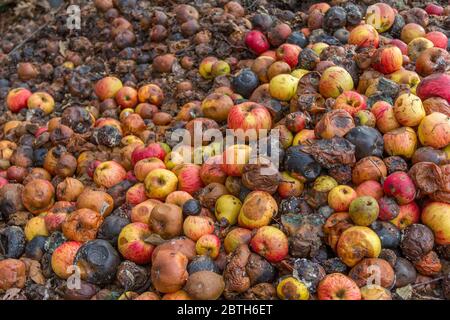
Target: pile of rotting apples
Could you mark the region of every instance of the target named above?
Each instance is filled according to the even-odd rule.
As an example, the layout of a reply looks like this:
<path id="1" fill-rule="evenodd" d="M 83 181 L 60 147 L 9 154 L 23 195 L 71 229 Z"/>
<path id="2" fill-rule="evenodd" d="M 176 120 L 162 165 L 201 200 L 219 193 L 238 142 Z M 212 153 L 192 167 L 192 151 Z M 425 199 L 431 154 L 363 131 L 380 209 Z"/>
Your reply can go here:
<path id="1" fill-rule="evenodd" d="M 0 83 L 5 109 L 0 122 L 0 293 L 4 299 L 255 299 L 330 300 L 450 299 L 450 55 L 448 49 L 450 7 L 431 4 L 408 7 L 401 0 L 386 3 L 337 1 L 316 3 L 300 8 L 283 1 L 198 1 L 194 3 L 152 7 L 145 1 L 98 0 L 81 11 L 90 30 L 72 37 L 70 43 L 60 44 L 67 32 L 59 19 L 53 26 L 57 31 L 12 53 L 14 36 L 2 39 L 0 59 L 7 66 L 0 74 Z M 269 144 L 269 152 L 279 148 L 278 164 L 258 154 L 255 160 L 250 138 L 239 144 L 225 145 L 200 138 L 200 145 L 176 145 L 170 136 L 178 128 L 195 135 L 198 127 L 206 129 L 278 130 L 279 140 Z M 192 161 L 196 155 L 203 159 L 202 164 Z M 68 285 L 80 276 L 79 286 Z"/>

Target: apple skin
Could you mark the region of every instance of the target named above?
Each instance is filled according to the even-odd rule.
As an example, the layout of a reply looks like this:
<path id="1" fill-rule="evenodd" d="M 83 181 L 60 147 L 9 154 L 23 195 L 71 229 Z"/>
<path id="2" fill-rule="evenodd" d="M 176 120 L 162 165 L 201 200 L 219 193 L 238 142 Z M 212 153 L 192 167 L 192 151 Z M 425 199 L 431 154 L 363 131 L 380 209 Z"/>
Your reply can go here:
<path id="1" fill-rule="evenodd" d="M 55 103 L 53 97 L 49 94 L 45 92 L 35 92 L 28 98 L 27 103 L 28 109 L 40 109 L 47 115 L 53 112 Z"/>
<path id="2" fill-rule="evenodd" d="M 67 216 L 67 212 L 57 212 L 59 213 L 48 212 L 44 217 L 45 224 L 48 231 L 51 233 L 54 231 L 58 230 L 60 231 L 62 227 L 62 223 L 66 220 Z"/>
<path id="3" fill-rule="evenodd" d="M 245 165 L 249 162 L 250 155 L 252 151 L 250 146 L 239 144 L 241 145 L 233 145 L 229 147 L 225 150 L 223 154 L 222 165 L 222 169 L 227 175 L 232 176 L 242 176 L 243 169 Z"/>
<path id="4" fill-rule="evenodd" d="M 25 237 L 27 241 L 31 241 L 34 237 L 39 236 L 49 237 L 49 233 L 46 227 L 44 216 L 40 215 L 32 218 L 27 222 L 24 228 L 24 231 Z"/>
<path id="5" fill-rule="evenodd" d="M 55 249 L 51 257 L 51 265 L 52 269 L 59 278 L 64 279 L 68 279 L 75 270 L 70 271 L 70 267 L 74 265 L 74 259 L 79 248 L 81 247 L 82 243 L 75 241 L 68 241 L 65 242 Z"/>
<path id="6" fill-rule="evenodd" d="M 326 98 L 330 97 L 335 98 L 337 97 L 344 91 L 352 90 L 354 86 L 353 80 L 349 73 L 343 68 L 338 66 L 331 66 L 323 72 L 319 82 L 319 89 L 321 94 Z"/>
<path id="7" fill-rule="evenodd" d="M 28 99 L 32 94 L 28 89 L 24 88 L 17 88 L 10 90 L 6 98 L 6 104 L 9 110 L 14 113 L 18 113 L 21 110 L 27 107 L 27 103 Z"/>
<path id="8" fill-rule="evenodd" d="M 201 167 L 197 165 L 193 164 L 180 164 L 171 170 L 177 175 L 178 181 L 178 190 L 187 192 L 192 195 L 204 186 L 200 176 Z"/>
<path id="9" fill-rule="evenodd" d="M 407 55 L 408 49 L 408 47 L 406 43 L 399 39 L 393 39 L 388 43 L 391 45 L 395 46 L 399 48 L 402 54 L 403 55 Z"/>
<path id="10" fill-rule="evenodd" d="M 274 227 L 270 226 L 263 226 L 257 230 L 255 234 L 252 238 L 250 242 L 250 246 L 252 250 L 265 258 L 270 262 L 274 263 L 282 261 L 288 254 L 288 240 L 285 234 L 280 230 Z"/>
<path id="11" fill-rule="evenodd" d="M 125 180 L 127 173 L 125 169 L 121 165 L 114 161 L 106 161 L 98 165 L 95 169 L 93 178 L 95 183 L 100 186 L 107 187 L 105 188 L 110 188 L 124 180 Z"/>
<path id="12" fill-rule="evenodd" d="M 339 273 L 333 273 L 325 276 L 320 282 L 317 289 L 318 299 L 321 300 L 361 300 L 361 293 L 359 288 L 355 282 L 349 277 L 343 274 Z"/>
<path id="13" fill-rule="evenodd" d="M 360 94 L 355 91 L 345 91 L 337 97 L 333 106 L 333 109 L 343 109 L 350 113 L 353 117 L 358 111 L 367 109 L 366 97 Z"/>
<path id="14" fill-rule="evenodd" d="M 428 3 L 425 8 L 424 10 L 429 14 L 431 15 L 435 15 L 439 16 L 443 14 L 444 13 L 444 9 L 442 6 L 432 3 Z"/>
<path id="15" fill-rule="evenodd" d="M 426 35 L 425 29 L 420 25 L 415 23 L 408 23 L 402 28 L 401 35 L 401 40 L 407 44 L 408 44 L 413 40 L 416 38 L 423 37 Z"/>
<path id="16" fill-rule="evenodd" d="M 143 183 L 138 183 L 133 186 L 127 190 L 126 195 L 126 203 L 128 203 L 134 206 L 139 204 L 147 200 L 148 199 L 145 193 L 145 187 Z"/>
<path id="17" fill-rule="evenodd" d="M 164 94 L 162 90 L 158 85 L 154 84 L 148 84 L 141 86 L 138 90 L 138 98 L 141 103 L 147 102 L 156 106 L 160 106 L 162 103 L 164 99 Z"/>
<path id="18" fill-rule="evenodd" d="M 379 44 L 379 35 L 376 29 L 372 25 L 368 24 L 364 24 L 354 27 L 350 32 L 348 40 L 348 43 L 356 46 L 362 48 L 371 47 L 378 48 Z"/>
<path id="19" fill-rule="evenodd" d="M 395 13 L 394 9 L 387 4 L 383 3 L 377 3 L 372 5 L 367 8 L 365 20 L 366 20 L 366 23 L 371 25 L 380 33 L 384 32 L 390 29 L 394 23 L 395 19 Z"/>
<path id="20" fill-rule="evenodd" d="M 425 38 L 431 41 L 434 45 L 434 47 L 440 48 L 445 50 L 446 49 L 447 49 L 448 42 L 448 38 L 447 37 L 444 33 L 437 31 L 431 31 L 425 35 Z"/>
<path id="21" fill-rule="evenodd" d="M 146 264 L 151 261 L 152 253 L 154 249 L 154 246 L 144 241 L 151 233 L 149 226 L 146 224 L 138 222 L 134 222 L 127 225 L 122 229 L 118 237 L 118 249 L 119 251 L 125 259 L 132 261 L 138 264 Z"/>
<path id="22" fill-rule="evenodd" d="M 339 185 L 330 190 L 328 194 L 328 205 L 332 208 L 337 212 L 343 212 L 347 211 L 349 207 L 351 202 L 356 199 L 357 195 L 356 191 L 352 188 L 346 185 Z"/>
<path id="23" fill-rule="evenodd" d="M 281 173 L 281 180 L 278 187 L 277 191 L 281 198 L 287 198 L 292 196 L 299 197 L 302 193 L 304 188 L 304 184 L 299 180 L 293 177 L 286 171 L 285 171 Z"/>
<path id="24" fill-rule="evenodd" d="M 280 279 L 280 280 L 277 286 L 277 293 L 278 297 L 282 300 L 309 300 L 309 292 L 307 286 L 296 278 L 292 276 L 287 276 Z"/>
<path id="25" fill-rule="evenodd" d="M 436 149 L 440 149 L 445 147 L 450 144 L 450 118 L 446 115 L 442 113 L 437 112 L 433 112 L 423 118 L 418 128 L 418 136 L 420 141 L 423 145 L 432 147 Z"/>
<path id="26" fill-rule="evenodd" d="M 273 77 L 270 81 L 269 86 L 269 90 L 271 97 L 283 101 L 289 101 L 296 93 L 298 84 L 300 79 L 293 76 L 289 74 L 280 74 Z"/>
<path id="27" fill-rule="evenodd" d="M 150 198 L 161 200 L 164 200 L 169 194 L 177 189 L 178 179 L 176 175 L 172 172 L 166 169 L 155 169 L 147 175 L 144 181 L 146 195 Z"/>
<path id="28" fill-rule="evenodd" d="M 450 245 L 450 204 L 442 202 L 429 202 L 423 209 L 421 217 L 422 222 L 430 228 L 434 233 L 435 239 L 435 243 L 442 245 Z"/>
<path id="29" fill-rule="evenodd" d="M 358 185 L 355 190 L 358 196 L 358 197 L 365 196 L 370 196 L 378 200 L 382 197 L 383 197 L 384 193 L 382 185 L 377 181 L 373 180 L 366 180 Z"/>
<path id="30" fill-rule="evenodd" d="M 94 85 L 94 91 L 98 98 L 102 101 L 110 98 L 114 98 L 119 90 L 123 87 L 121 80 L 115 77 L 108 76 L 101 79 Z"/>
<path id="31" fill-rule="evenodd" d="M 225 184 L 226 179 L 227 175 L 225 171 L 222 168 L 222 159 L 223 159 L 222 155 L 216 155 L 207 159 L 202 165 L 200 171 L 200 177 L 204 184 L 207 185 L 214 182 L 222 184 Z"/>
<path id="32" fill-rule="evenodd" d="M 134 166 L 138 161 L 143 159 L 155 157 L 158 158 L 163 161 L 165 157 L 167 152 L 164 149 L 160 144 L 155 142 L 156 143 L 152 143 L 145 147 L 143 146 L 139 146 L 134 149 L 131 155 L 132 165 Z"/>
<path id="33" fill-rule="evenodd" d="M 226 253 L 230 253 L 234 251 L 239 245 L 244 244 L 249 244 L 250 241 L 252 237 L 252 233 L 253 232 L 248 229 L 239 227 L 237 227 L 232 229 L 232 230 L 228 232 L 224 240 L 224 248 L 226 252 Z"/>
<path id="34" fill-rule="evenodd" d="M 196 243 L 196 251 L 198 255 L 207 255 L 213 259 L 216 259 L 218 256 L 220 251 L 221 243 L 220 238 L 213 234 L 206 234 L 199 238 Z"/>
<path id="35" fill-rule="evenodd" d="M 434 97 L 440 97 L 446 100 L 450 104 L 450 75 L 443 73 L 437 73 L 426 77 L 422 79 L 422 80 L 417 87 L 416 93 L 423 101 L 429 98 Z"/>
<path id="36" fill-rule="evenodd" d="M 381 251 L 381 241 L 378 235 L 370 228 L 363 226 L 352 226 L 344 231 L 339 238 L 337 245 L 337 255 L 347 266 L 352 267 L 365 258 L 377 258 Z"/>
<path id="37" fill-rule="evenodd" d="M 273 216 L 275 216 L 278 211 L 278 205 L 275 199 L 268 193 L 264 191 L 253 191 L 248 194 L 244 201 L 239 213 L 238 220 L 238 226 L 250 229 L 254 229 L 266 226 L 269 224 Z"/>
<path id="38" fill-rule="evenodd" d="M 214 231 L 214 223 L 212 219 L 208 217 L 204 216 L 188 216 L 184 221 L 183 226 L 183 230 L 185 235 L 191 240 L 196 241 L 204 235 L 208 234 L 212 234 Z"/>
<path id="39" fill-rule="evenodd" d="M 298 62 L 298 56 L 302 49 L 298 46 L 293 44 L 285 43 L 280 46 L 276 49 L 277 60 L 280 60 L 286 62 L 291 68 L 295 68 L 297 66 Z"/>
<path id="40" fill-rule="evenodd" d="M 417 137 L 415 132 L 412 128 L 408 127 L 400 127 L 400 128 L 392 130 L 388 132 L 383 135 L 384 144 L 384 148 L 387 154 L 391 156 L 402 156 L 408 159 L 412 157 L 416 149 L 417 145 Z"/>
<path id="41" fill-rule="evenodd" d="M 138 95 L 137 90 L 131 87 L 125 86 L 121 88 L 120 88 L 116 94 L 115 97 L 116 102 L 119 104 L 122 109 L 130 108 L 134 108 L 137 105 L 138 101 Z"/>
<path id="42" fill-rule="evenodd" d="M 235 130 L 240 129 L 244 130 L 244 133 L 249 133 L 253 130 L 256 130 L 257 139 L 259 135 L 259 130 L 262 129 L 270 130 L 272 126 L 272 119 L 270 113 L 267 108 L 259 104 L 252 102 L 245 102 L 240 104 L 239 104 L 232 107 L 228 115 L 228 121 L 227 119 L 228 128 Z"/>
<path id="43" fill-rule="evenodd" d="M 0 261 L 0 290 L 4 292 L 12 288 L 17 288 L 21 289 L 25 286 L 27 278 L 27 266 L 24 261 L 17 259 L 8 258 Z"/>
<path id="44" fill-rule="evenodd" d="M 392 45 L 388 45 L 377 49 L 374 57 L 372 63 L 372 67 L 376 70 L 384 74 L 389 74 L 394 72 L 398 70 L 402 67 L 403 62 L 403 58 L 401 50 L 396 46 Z"/>
<path id="45" fill-rule="evenodd" d="M 258 55 L 262 54 L 263 53 L 268 50 L 269 50 L 270 46 L 269 42 L 267 38 L 261 31 L 257 30 L 251 30 L 251 31 L 247 33 L 244 40 L 247 47 L 253 52 Z"/>
<path id="46" fill-rule="evenodd" d="M 387 176 L 383 184 L 383 188 L 386 195 L 394 197 L 400 205 L 411 203 L 415 198 L 416 193 L 416 189 L 413 181 L 405 172 L 397 171 Z"/>
<path id="47" fill-rule="evenodd" d="M 139 222 L 147 224 L 149 224 L 151 212 L 154 207 L 158 204 L 162 203 L 161 201 L 154 199 L 149 199 L 142 202 L 132 208 L 131 212 L 130 217 L 131 222 Z"/>
<path id="48" fill-rule="evenodd" d="M 152 158 L 146 158 L 138 161 L 134 166 L 133 171 L 134 169 L 134 174 L 138 181 L 143 182 L 148 173 L 155 169 L 165 169 L 166 167 L 163 161 L 158 158 L 154 157 L 150 157 Z"/>
<path id="49" fill-rule="evenodd" d="M 410 202 L 410 203 L 402 205 L 400 205 L 400 210 L 398 215 L 392 220 L 390 220 L 391 223 L 395 225 L 398 229 L 402 230 L 406 228 L 408 226 L 415 223 L 418 223 L 420 219 L 420 209 L 416 202 Z"/>
<path id="50" fill-rule="evenodd" d="M 220 223 L 224 222 L 225 225 L 233 225 L 237 223 L 238 216 L 242 205 L 241 201 L 236 197 L 232 195 L 221 195 L 217 200 L 215 206 L 215 211 L 214 211 L 216 218 Z"/>
<path id="51" fill-rule="evenodd" d="M 212 67 L 218 60 L 216 57 L 211 56 L 204 58 L 200 63 L 199 68 L 199 72 L 201 76 L 205 79 L 211 79 L 213 78 L 212 71 Z"/>

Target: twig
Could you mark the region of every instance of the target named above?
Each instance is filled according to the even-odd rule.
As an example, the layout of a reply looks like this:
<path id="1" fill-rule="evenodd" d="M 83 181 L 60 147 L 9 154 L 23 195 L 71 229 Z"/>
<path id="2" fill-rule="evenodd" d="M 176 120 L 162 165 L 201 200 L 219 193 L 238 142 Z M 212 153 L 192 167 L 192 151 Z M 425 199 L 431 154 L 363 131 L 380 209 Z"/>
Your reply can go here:
<path id="1" fill-rule="evenodd" d="M 442 276 L 428 281 L 426 282 L 425 282 L 412 285 L 412 288 L 414 288 L 425 285 L 439 281 L 444 279 L 444 276 Z"/>

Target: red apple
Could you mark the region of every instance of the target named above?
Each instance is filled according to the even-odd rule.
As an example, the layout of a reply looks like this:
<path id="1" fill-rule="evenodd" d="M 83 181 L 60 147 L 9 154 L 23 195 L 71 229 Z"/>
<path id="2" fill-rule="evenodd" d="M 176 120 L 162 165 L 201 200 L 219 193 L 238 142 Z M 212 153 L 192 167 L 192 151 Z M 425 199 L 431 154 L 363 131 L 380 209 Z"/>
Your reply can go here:
<path id="1" fill-rule="evenodd" d="M 428 3 L 425 8 L 425 10 L 428 14 L 433 15 L 437 15 L 439 16 L 443 14 L 444 12 L 444 8 L 441 6 L 434 3 Z"/>
<path id="2" fill-rule="evenodd" d="M 398 215 L 392 220 L 389 221 L 396 226 L 401 230 L 405 229 L 408 226 L 415 223 L 418 223 L 420 219 L 420 209 L 416 202 L 414 202 L 414 201 L 404 205 L 400 205 L 400 210 Z"/>
<path id="3" fill-rule="evenodd" d="M 433 43 L 435 47 L 443 49 L 447 49 L 448 44 L 448 40 L 447 36 L 443 33 L 439 31 L 430 31 L 432 32 L 428 32 L 425 36 L 425 38 L 429 40 Z"/>
<path id="4" fill-rule="evenodd" d="M 110 188 L 115 185 L 124 180 L 125 180 L 127 173 L 125 169 L 121 165 L 114 161 L 107 161 L 98 165 L 95 169 L 93 179 L 96 184 L 103 187 Z"/>
<path id="5" fill-rule="evenodd" d="M 265 258 L 270 262 L 274 263 L 279 262 L 287 256 L 288 252 L 288 239 L 284 233 L 277 228 L 270 226 L 263 226 L 257 230 L 255 235 L 252 238 L 250 242 L 250 246 L 252 250 Z"/>
<path id="6" fill-rule="evenodd" d="M 410 203 L 415 200 L 416 190 L 413 180 L 404 172 L 398 171 L 388 175 L 383 184 L 384 191 L 386 195 L 394 197 L 397 201 L 401 205 Z"/>
<path id="7" fill-rule="evenodd" d="M 131 87 L 125 86 L 121 88 L 120 88 L 116 94 L 115 98 L 117 102 L 121 107 L 123 109 L 129 108 L 133 108 L 137 105 L 138 99 L 138 95 L 137 90 Z"/>
<path id="8" fill-rule="evenodd" d="M 206 234 L 212 234 L 214 231 L 214 223 L 212 219 L 206 216 L 187 216 L 183 224 L 183 231 L 186 236 L 191 240 L 196 241 Z"/>
<path id="9" fill-rule="evenodd" d="M 125 259 L 132 261 L 138 264 L 146 264 L 150 262 L 152 254 L 154 247 L 152 244 L 145 242 L 145 239 L 149 237 L 151 233 L 148 225 L 143 223 L 138 222 L 134 222 L 127 225 L 122 229 L 119 235 L 118 240 L 118 249 L 119 251 Z"/>
<path id="10" fill-rule="evenodd" d="M 181 164 L 177 166 L 172 170 L 177 176 L 178 180 L 178 190 L 184 191 L 190 193 L 191 195 L 203 187 L 203 183 L 201 179 L 200 174 L 201 167 L 197 165 L 193 164 Z"/>
<path id="11" fill-rule="evenodd" d="M 163 161 L 166 155 L 166 150 L 158 143 L 154 142 L 145 147 L 146 146 L 139 146 L 133 150 L 132 154 L 131 155 L 132 164 L 133 166 L 140 160 L 154 157 L 158 158 Z"/>
<path id="12" fill-rule="evenodd" d="M 204 184 L 207 185 L 214 182 L 224 184 L 227 176 L 226 172 L 222 168 L 222 159 L 223 159 L 222 155 L 216 155 L 207 159 L 202 165 L 200 171 L 200 177 Z"/>
<path id="13" fill-rule="evenodd" d="M 233 145 L 229 147 L 224 151 L 223 156 L 222 165 L 222 169 L 227 175 L 232 176 L 241 176 L 243 171 L 244 166 L 249 162 L 251 151 L 251 147 L 247 145 L 240 144 L 238 145 Z"/>
<path id="14" fill-rule="evenodd" d="M 148 199 L 145 193 L 145 187 L 143 183 L 137 183 L 129 189 L 127 190 L 126 195 L 126 202 L 132 205 L 137 205 L 147 200 Z"/>
<path id="15" fill-rule="evenodd" d="M 389 46 L 384 46 L 378 49 L 375 54 L 372 63 L 372 67 L 376 70 L 384 74 L 392 73 L 398 70 L 402 67 L 403 61 L 403 56 L 401 50 L 397 46 L 391 45 L 387 45 Z"/>
<path id="16" fill-rule="evenodd" d="M 271 115 L 267 108 L 259 104 L 252 102 L 245 102 L 240 104 L 239 104 L 232 107 L 228 115 L 228 128 L 233 130 L 242 129 L 245 135 L 250 139 L 254 139 L 258 138 L 260 133 L 259 130 L 262 129 L 270 130 L 272 126 L 272 120 Z"/>
<path id="17" fill-rule="evenodd" d="M 260 31 L 258 30 L 253 30 L 249 32 L 248 32 L 245 37 L 245 43 L 249 49 L 255 53 L 255 54 L 259 55 L 266 51 L 270 48 L 269 42 L 265 35 Z"/>
<path id="18" fill-rule="evenodd" d="M 94 91 L 98 98 L 102 101 L 109 98 L 114 98 L 119 90 L 123 87 L 121 80 L 115 77 L 108 76 L 101 79 L 96 83 L 94 87 Z"/>
<path id="19" fill-rule="evenodd" d="M 422 101 L 432 97 L 440 97 L 446 100 L 450 104 L 450 75 L 443 73 L 436 73 L 423 78 L 419 84 L 416 91 L 418 96 L 420 97 Z"/>
<path id="20" fill-rule="evenodd" d="M 221 243 L 220 239 L 215 235 L 213 234 L 207 234 L 202 236 L 197 240 L 196 245 L 196 251 L 198 255 L 206 255 L 212 258 L 212 259 L 216 259 L 218 256 L 220 251 Z"/>
<path id="21" fill-rule="evenodd" d="M 143 180 L 144 182 L 146 175 L 152 171 L 152 170 L 160 168 L 161 169 L 165 169 L 166 167 L 163 161 L 158 158 L 154 157 L 150 157 L 152 158 L 147 158 L 137 161 L 137 162 L 134 167 L 134 174 L 137 180 L 142 182 Z"/>
<path id="22" fill-rule="evenodd" d="M 333 106 L 333 109 L 343 109 L 350 113 L 352 116 L 356 113 L 361 110 L 365 110 L 367 108 L 365 96 L 360 94 L 355 91 L 345 91 L 337 97 Z"/>
<path id="23" fill-rule="evenodd" d="M 51 257 L 51 265 L 52 269 L 59 278 L 66 279 L 70 277 L 75 270 L 72 268 L 74 264 L 74 260 L 79 248 L 81 247 L 81 243 L 76 241 L 68 241 L 63 243 L 54 250 Z"/>
<path id="24" fill-rule="evenodd" d="M 368 24 L 362 24 L 358 26 L 351 30 L 348 40 L 348 43 L 363 48 L 367 47 L 371 47 L 378 48 L 379 42 L 379 35 L 376 29 L 372 25 Z"/>
<path id="25" fill-rule="evenodd" d="M 32 94 L 28 89 L 22 88 L 15 88 L 17 89 L 12 89 L 8 94 L 6 98 L 6 104 L 9 110 L 14 113 L 20 112 L 22 109 L 27 107 L 27 103 L 28 99 Z"/>
<path id="26" fill-rule="evenodd" d="M 280 46 L 276 51 L 277 60 L 281 60 L 287 63 L 291 68 L 295 68 L 297 66 L 298 62 L 298 58 L 299 54 L 302 49 L 298 46 L 293 44 L 285 43 Z"/>
<path id="27" fill-rule="evenodd" d="M 325 278 L 321 280 L 317 288 L 318 300 L 361 300 L 361 293 L 359 288 L 357 284 L 349 277 L 343 274 L 339 273 L 333 273 L 325 276 Z"/>

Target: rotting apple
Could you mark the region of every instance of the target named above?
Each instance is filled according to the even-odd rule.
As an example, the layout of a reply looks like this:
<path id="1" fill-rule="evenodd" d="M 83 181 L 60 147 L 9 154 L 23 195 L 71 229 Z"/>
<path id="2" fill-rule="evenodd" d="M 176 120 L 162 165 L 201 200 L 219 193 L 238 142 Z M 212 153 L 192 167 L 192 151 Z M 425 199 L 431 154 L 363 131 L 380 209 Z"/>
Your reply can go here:
<path id="1" fill-rule="evenodd" d="M 245 198 L 238 217 L 238 222 L 239 226 L 250 229 L 254 229 L 268 225 L 273 217 L 277 214 L 278 210 L 278 206 L 275 200 L 269 193 L 262 191 L 252 191 Z"/>
<path id="2" fill-rule="evenodd" d="M 67 241 L 62 244 L 55 249 L 52 254 L 51 259 L 51 265 L 52 269 L 59 278 L 66 279 L 70 277 L 75 270 L 73 266 L 74 266 L 74 260 L 76 255 L 78 251 L 81 246 L 81 243 L 76 241 Z"/>
<path id="3" fill-rule="evenodd" d="M 416 190 L 414 183 L 410 177 L 404 172 L 398 171 L 388 175 L 383 184 L 384 191 L 386 195 L 394 197 L 398 203 L 402 205 L 407 204 L 415 200 Z"/>
<path id="4" fill-rule="evenodd" d="M 287 256 L 288 252 L 288 240 L 286 236 L 280 229 L 270 226 L 263 226 L 257 230 L 255 234 L 250 241 L 250 245 L 251 249 L 257 253 L 262 256 L 270 262 L 274 263 L 278 262 L 282 260 Z"/>
<path id="5" fill-rule="evenodd" d="M 204 216 L 189 216 L 184 220 L 183 227 L 183 231 L 186 236 L 191 240 L 196 241 L 202 236 L 206 234 L 210 234 L 214 232 L 214 223 L 212 219 L 208 217 Z"/>
<path id="6" fill-rule="evenodd" d="M 418 127 L 418 131 L 417 133 L 420 141 L 423 145 L 432 147 L 436 149 L 440 149 L 445 147 L 450 144 L 450 117 L 442 113 L 437 112 L 433 112 L 423 118 Z"/>
<path id="7" fill-rule="evenodd" d="M 140 222 L 135 222 L 127 225 L 122 229 L 120 233 L 118 238 L 118 242 L 117 246 L 119 251 L 125 259 L 132 261 L 138 264 L 145 264 L 150 262 L 154 246 L 151 244 L 144 241 L 151 233 L 150 229 L 148 225 Z"/>
<path id="8" fill-rule="evenodd" d="M 420 214 L 420 209 L 416 202 L 415 203 L 414 201 L 407 204 L 401 205 L 399 207 L 399 213 L 394 219 L 390 220 L 391 223 L 395 225 L 398 229 L 402 230 L 406 228 L 408 226 L 415 223 L 419 222 L 421 213 Z"/>
<path id="9" fill-rule="evenodd" d="M 357 26 L 351 30 L 349 35 L 348 42 L 349 44 L 354 45 L 361 48 L 372 47 L 377 48 L 379 44 L 379 35 L 376 29 L 370 24 L 364 24 Z"/>
<path id="10" fill-rule="evenodd" d="M 365 258 L 377 258 L 381 251 L 381 241 L 377 234 L 370 228 L 363 226 L 352 226 L 344 231 L 339 238 L 337 246 L 337 255 L 347 266 L 352 267 Z"/>
<path id="11" fill-rule="evenodd" d="M 218 256 L 220 251 L 221 243 L 220 239 L 215 235 L 213 234 L 207 234 L 202 236 L 197 240 L 196 245 L 196 250 L 197 254 L 202 255 L 206 255 L 212 258 L 212 259 L 216 259 Z"/>

